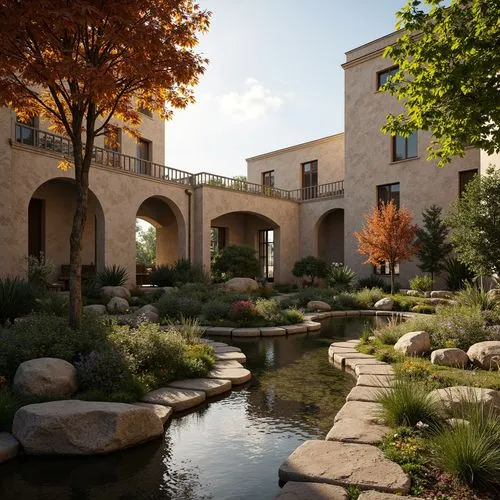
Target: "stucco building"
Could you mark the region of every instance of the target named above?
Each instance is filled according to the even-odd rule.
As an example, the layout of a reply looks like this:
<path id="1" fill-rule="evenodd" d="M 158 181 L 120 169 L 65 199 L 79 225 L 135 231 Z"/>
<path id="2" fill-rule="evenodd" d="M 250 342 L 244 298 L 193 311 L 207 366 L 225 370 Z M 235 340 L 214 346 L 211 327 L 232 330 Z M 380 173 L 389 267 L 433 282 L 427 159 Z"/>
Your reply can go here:
<path id="1" fill-rule="evenodd" d="M 127 267 L 131 285 L 135 280 L 135 220 L 142 217 L 157 228 L 157 264 L 172 263 L 183 256 L 209 269 L 212 248 L 232 244 L 248 244 L 256 249 L 265 277 L 281 282 L 292 281 L 291 268 L 298 258 L 313 254 L 328 261 L 345 262 L 362 275 L 386 272 L 383 264 L 377 270 L 363 263 L 352 233 L 361 227 L 364 214 L 381 200 L 393 199 L 413 212 L 418 224 L 423 209 L 434 203 L 446 209 L 472 174 L 483 170 L 496 159 L 470 148 L 464 157 L 441 170 L 425 159 L 429 135 L 420 131 L 408 139 L 392 138 L 379 132 L 387 114 L 400 110 L 395 99 L 378 91 L 379 86 L 396 68 L 382 56 L 383 48 L 397 39 L 397 32 L 347 52 L 345 65 L 345 132 L 247 159 L 248 182 L 202 173 L 194 174 L 164 166 L 164 123 L 156 117 L 144 114 L 138 140 L 121 133 L 120 123 L 116 122 L 96 146 L 90 181 L 89 215 L 84 240 L 83 264 L 96 270 L 115 264 Z M 56 168 L 62 157 L 70 155 L 70 143 L 66 138 L 49 133 L 47 123 L 18 124 L 13 111 L 0 108 L 0 275 L 26 273 L 28 255 L 42 252 L 59 266 L 69 265 L 69 237 L 74 207 L 73 171 L 62 172 Z M 399 281 L 403 287 L 418 270 L 415 263 L 401 264 Z"/>

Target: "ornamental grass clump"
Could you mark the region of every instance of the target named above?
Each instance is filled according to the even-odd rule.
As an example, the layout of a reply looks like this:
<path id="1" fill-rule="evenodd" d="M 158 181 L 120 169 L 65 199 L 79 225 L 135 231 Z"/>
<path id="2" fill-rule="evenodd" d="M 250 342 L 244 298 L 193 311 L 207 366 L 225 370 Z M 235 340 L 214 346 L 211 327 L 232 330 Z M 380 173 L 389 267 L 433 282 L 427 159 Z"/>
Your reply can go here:
<path id="1" fill-rule="evenodd" d="M 97 281 L 101 287 L 108 286 L 124 286 L 127 281 L 128 277 L 127 271 L 125 267 L 114 264 L 113 266 L 106 266 L 103 271 L 97 274 Z"/>
<path id="2" fill-rule="evenodd" d="M 380 288 L 364 288 L 353 294 L 358 304 L 359 308 L 366 309 L 371 309 L 377 301 L 383 298 L 384 294 L 383 290 Z"/>
<path id="3" fill-rule="evenodd" d="M 430 397 L 429 392 L 423 384 L 416 383 L 410 380 L 402 379 L 399 378 L 395 380 L 393 387 L 380 390 L 377 400 L 382 406 L 382 415 L 388 424 L 393 427 L 402 426 L 414 427 L 420 422 L 428 425 L 437 426 L 440 421 L 438 404 Z"/>

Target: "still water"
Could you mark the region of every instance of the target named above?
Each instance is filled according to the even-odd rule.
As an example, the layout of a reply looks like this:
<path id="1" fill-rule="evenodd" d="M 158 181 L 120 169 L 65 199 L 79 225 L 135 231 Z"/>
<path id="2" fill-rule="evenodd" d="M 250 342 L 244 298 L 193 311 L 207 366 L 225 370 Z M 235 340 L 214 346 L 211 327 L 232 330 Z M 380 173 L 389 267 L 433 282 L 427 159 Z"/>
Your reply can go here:
<path id="1" fill-rule="evenodd" d="M 165 438 L 132 449 L 102 457 L 80 458 L 22 457 L 0 466 L 0 500 L 136 500 L 203 500 L 264 500 L 271 499 L 279 492 L 278 469 L 282 461 L 306 439 L 323 439 L 332 425 L 335 414 L 344 403 L 346 396 L 354 384 L 354 379 L 328 364 L 327 349 L 333 339 L 357 338 L 370 318 L 333 319 L 323 323 L 322 331 L 288 337 L 222 340 L 240 347 L 247 357 L 247 367 L 253 372 L 253 380 L 246 385 L 185 415 L 175 417 L 166 429 Z"/>

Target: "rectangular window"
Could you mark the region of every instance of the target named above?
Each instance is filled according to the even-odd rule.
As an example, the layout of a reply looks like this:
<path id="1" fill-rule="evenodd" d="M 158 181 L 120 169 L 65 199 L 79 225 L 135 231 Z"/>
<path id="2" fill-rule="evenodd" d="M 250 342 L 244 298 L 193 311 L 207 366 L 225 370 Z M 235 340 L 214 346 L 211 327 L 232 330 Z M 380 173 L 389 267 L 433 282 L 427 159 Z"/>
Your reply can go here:
<path id="1" fill-rule="evenodd" d="M 138 106 L 138 109 L 139 113 L 140 113 L 147 116 L 151 118 L 153 117 L 153 115 L 152 111 L 142 106 Z"/>
<path id="2" fill-rule="evenodd" d="M 121 152 L 121 128 L 111 125 L 107 125 L 105 129 L 104 142 L 104 149 L 108 151 L 117 152 Z"/>
<path id="3" fill-rule="evenodd" d="M 478 174 L 478 169 L 470 169 L 472 170 L 468 170 L 459 172 L 459 196 L 463 196 L 462 195 L 467 185 L 474 177 L 474 176 Z"/>
<path id="4" fill-rule="evenodd" d="M 418 153 L 418 147 L 417 132 L 413 131 L 408 137 L 403 137 L 399 135 L 393 136 L 392 141 L 392 161 L 398 161 L 417 157 Z"/>
<path id="5" fill-rule="evenodd" d="M 32 118 L 27 120 L 23 120 L 17 119 L 16 128 L 16 142 L 29 145 L 34 146 L 36 142 L 36 132 L 34 129 L 38 128 L 38 118 Z"/>
<path id="6" fill-rule="evenodd" d="M 211 258 L 213 259 L 217 253 L 221 251 L 226 245 L 226 227 L 211 227 Z"/>
<path id="7" fill-rule="evenodd" d="M 259 259 L 261 266 L 263 277 L 268 281 L 273 281 L 274 277 L 274 230 L 270 229 L 268 230 L 259 230 Z"/>
<path id="8" fill-rule="evenodd" d="M 390 275 L 390 266 L 388 261 L 382 263 L 377 266 L 375 266 L 374 270 L 375 274 L 384 275 Z M 395 275 L 399 275 L 400 271 L 399 267 L 399 263 L 396 263 L 394 273 Z"/>
<path id="9" fill-rule="evenodd" d="M 262 173 L 262 184 L 263 186 L 274 187 L 275 179 L 275 172 L 276 171 L 272 170 L 271 171 L 267 171 Z"/>
<path id="10" fill-rule="evenodd" d="M 302 164 L 302 177 L 303 199 L 309 199 L 317 197 L 318 189 L 317 190 L 318 182 L 318 160 L 307 162 Z"/>
<path id="11" fill-rule="evenodd" d="M 392 200 L 399 209 L 400 205 L 400 183 L 394 183 L 390 184 L 381 185 L 377 186 L 377 204 L 380 206 L 382 203 L 387 204 Z"/>
<path id="12" fill-rule="evenodd" d="M 141 138 L 137 140 L 136 159 L 136 172 L 145 174 L 149 175 L 151 168 L 151 142 L 147 140 Z"/>
<path id="13" fill-rule="evenodd" d="M 377 89 L 378 89 L 383 85 L 389 81 L 392 76 L 396 74 L 399 70 L 399 66 L 394 66 L 389 68 L 388 68 L 377 73 Z"/>

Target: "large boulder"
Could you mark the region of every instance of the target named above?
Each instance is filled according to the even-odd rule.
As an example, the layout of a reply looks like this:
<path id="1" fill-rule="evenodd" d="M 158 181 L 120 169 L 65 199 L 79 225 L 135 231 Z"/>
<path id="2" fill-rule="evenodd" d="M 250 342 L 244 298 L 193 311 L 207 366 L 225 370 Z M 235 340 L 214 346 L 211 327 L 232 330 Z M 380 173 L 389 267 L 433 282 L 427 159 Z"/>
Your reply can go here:
<path id="1" fill-rule="evenodd" d="M 482 404 L 489 410 L 500 415 L 500 391 L 489 389 L 465 386 L 456 386 L 446 388 L 433 390 L 430 394 L 431 399 L 439 403 L 452 412 L 460 411 L 463 407 L 464 403 L 478 404 Z"/>
<path id="2" fill-rule="evenodd" d="M 463 368 L 469 363 L 469 359 L 467 355 L 463 350 L 456 348 L 445 348 L 436 350 L 431 353 L 431 363 L 437 365 L 453 367 L 458 367 Z"/>
<path id="3" fill-rule="evenodd" d="M 327 303 L 323 301 L 315 300 L 317 301 L 309 301 L 307 304 L 307 309 L 311 311 L 323 311 L 328 312 L 326 311 L 331 311 L 331 306 Z"/>
<path id="4" fill-rule="evenodd" d="M 258 290 L 259 286 L 257 282 L 253 279 L 249 278 L 241 278 L 237 277 L 231 279 L 224 283 L 224 288 L 230 292 L 239 293 L 246 293 Z"/>
<path id="5" fill-rule="evenodd" d="M 477 366 L 483 369 L 489 370 L 492 369 L 499 369 L 500 365 L 500 341 L 485 341 L 474 344 L 468 349 L 467 354 L 470 360 Z"/>
<path id="6" fill-rule="evenodd" d="M 117 297 L 125 299 L 128 301 L 132 297 L 129 289 L 123 286 L 105 286 L 100 289 L 105 297 L 112 298 Z"/>
<path id="7" fill-rule="evenodd" d="M 49 454 L 72 455 L 83 455 L 102 454 L 126 448 L 152 439 L 163 434 L 163 424 L 159 417 L 150 409 L 123 403 L 91 402 L 75 400 L 62 400 L 24 406 L 15 413 L 13 425 L 13 434 L 20 442 L 26 454 L 36 455 Z"/>
<path id="8" fill-rule="evenodd" d="M 443 290 L 435 290 L 431 292 L 431 298 L 446 299 L 451 299 L 453 298 L 453 294 L 451 291 Z"/>
<path id="9" fill-rule="evenodd" d="M 407 290 L 406 294 L 407 296 L 420 297 L 424 296 L 420 291 L 416 290 L 413 290 L 409 289 L 411 290 Z"/>
<path id="10" fill-rule="evenodd" d="M 0 464 L 18 455 L 20 446 L 18 440 L 10 434 L 6 432 L 0 432 Z"/>
<path id="11" fill-rule="evenodd" d="M 145 317 L 149 322 L 158 322 L 159 320 L 159 312 L 157 308 L 150 304 L 147 304 L 140 308 L 136 311 L 136 315 L 139 316 Z"/>
<path id="12" fill-rule="evenodd" d="M 106 306 L 101 304 L 94 304 L 86 306 L 83 307 L 83 311 L 84 313 L 88 313 L 100 316 L 106 314 Z"/>
<path id="13" fill-rule="evenodd" d="M 15 391 L 23 395 L 27 396 L 59 398 L 71 395 L 78 390 L 76 369 L 73 365 L 64 360 L 56 358 L 38 358 L 21 363 L 17 369 L 14 377 L 13 386 Z"/>
<path id="14" fill-rule="evenodd" d="M 406 355 L 413 356 L 422 354 L 430 350 L 430 337 L 428 332 L 422 331 L 418 331 L 414 332 L 410 332 L 405 334 L 401 337 L 399 339 L 394 346 L 394 349 Z"/>
<path id="15" fill-rule="evenodd" d="M 393 309 L 394 304 L 394 300 L 388 297 L 386 297 L 381 299 L 374 304 L 374 308 L 375 310 L 388 311 L 392 311 Z"/>
<path id="16" fill-rule="evenodd" d="M 492 289 L 487 292 L 487 296 L 492 300 L 495 300 L 500 302 L 500 289 Z"/>
<path id="17" fill-rule="evenodd" d="M 107 307 L 108 312 L 116 314 L 124 314 L 128 312 L 130 308 L 128 301 L 126 299 L 118 297 L 114 297 L 108 302 Z"/>

